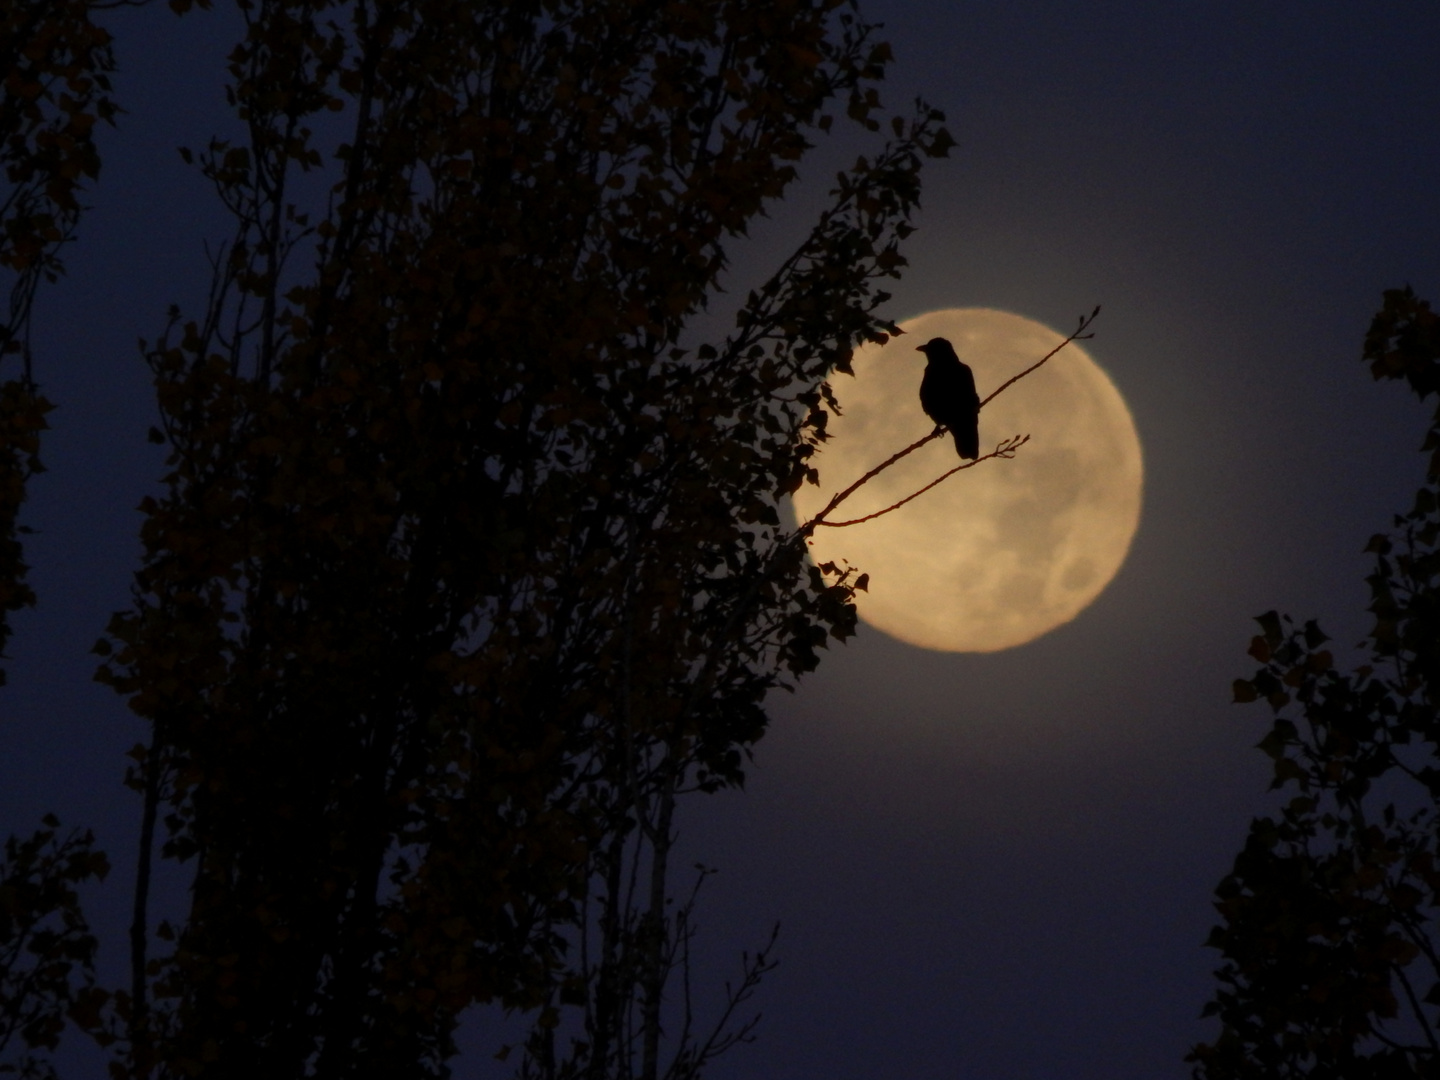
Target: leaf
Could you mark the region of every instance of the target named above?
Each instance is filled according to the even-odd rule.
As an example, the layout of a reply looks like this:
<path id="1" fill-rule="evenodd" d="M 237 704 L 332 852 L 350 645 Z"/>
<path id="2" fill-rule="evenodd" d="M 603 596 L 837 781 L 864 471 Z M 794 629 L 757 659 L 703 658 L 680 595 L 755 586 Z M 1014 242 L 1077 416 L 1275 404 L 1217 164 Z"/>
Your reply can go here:
<path id="1" fill-rule="evenodd" d="M 1276 611 L 1271 610 L 1253 618 L 1258 623 L 1262 630 L 1264 640 L 1272 649 L 1278 647 L 1284 636 L 1280 617 Z"/>

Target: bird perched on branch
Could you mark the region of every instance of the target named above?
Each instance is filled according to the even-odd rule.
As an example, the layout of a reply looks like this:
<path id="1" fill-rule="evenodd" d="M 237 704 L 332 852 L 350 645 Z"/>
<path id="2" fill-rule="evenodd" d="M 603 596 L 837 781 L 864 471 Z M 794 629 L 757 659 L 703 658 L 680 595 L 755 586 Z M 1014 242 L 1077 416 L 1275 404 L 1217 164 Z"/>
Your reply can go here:
<path id="1" fill-rule="evenodd" d="M 975 459 L 978 455 L 978 416 L 980 403 L 971 369 L 960 360 L 948 339 L 937 337 L 916 348 L 928 358 L 920 389 L 920 401 L 925 412 L 937 423 L 948 428 L 954 439 L 957 452 L 962 459 Z"/>

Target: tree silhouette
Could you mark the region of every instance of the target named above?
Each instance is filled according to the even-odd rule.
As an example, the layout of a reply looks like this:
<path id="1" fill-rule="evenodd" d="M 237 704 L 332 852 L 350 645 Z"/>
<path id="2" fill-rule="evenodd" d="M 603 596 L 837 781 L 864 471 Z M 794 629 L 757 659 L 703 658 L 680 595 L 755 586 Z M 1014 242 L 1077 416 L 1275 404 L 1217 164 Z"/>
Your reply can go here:
<path id="1" fill-rule="evenodd" d="M 0 865 L 0 1075 L 49 1080 L 56 1075 L 48 1056 L 58 1045 L 68 1019 L 75 1019 L 83 1026 L 96 1027 L 108 995 L 95 984 L 94 963 L 98 942 L 84 916 L 77 887 L 108 872 L 108 859 L 94 850 L 92 833 L 78 831 L 58 839 L 59 820 L 47 814 L 40 829 L 26 839 L 7 837 Z"/>
<path id="2" fill-rule="evenodd" d="M 246 135 L 193 156 L 234 218 L 234 236 L 214 255 L 211 301 L 148 347 L 169 458 L 163 493 L 147 501 L 133 601 L 98 645 L 107 679 L 151 727 L 129 780 L 144 797 L 128 988 L 89 1024 L 117 1042 L 117 1076 L 446 1076 L 461 1013 L 485 1003 L 533 1018 L 515 1068 L 525 1077 L 690 1077 L 749 1028 L 726 1025 L 771 961 L 752 956 L 716 1027 L 699 1024 L 671 980 L 684 972 L 690 906 L 672 902 L 675 800 L 741 783 L 746 754 L 765 729 L 764 695 L 816 666 L 820 647 L 854 630 L 850 573 L 811 568 L 777 516 L 777 499 L 806 480 L 830 402 L 825 380 L 860 344 L 895 330 L 876 314 L 918 200 L 920 164 L 951 145 L 934 109 L 886 120 L 886 141 L 839 175 L 827 209 L 774 273 L 739 293 L 731 334 L 707 338 L 696 318 L 719 303 L 733 244 L 796 181 L 796 162 L 837 120 L 880 131 L 877 88 L 890 52 L 842 0 L 734 0 L 721 4 L 580 0 L 479 5 L 450 0 L 240 0 L 247 34 L 230 55 L 230 100 Z M 155 849 L 194 872 L 187 910 L 166 922 L 150 910 Z"/>
<path id="3" fill-rule="evenodd" d="M 9 280 L 9 308 L 0 319 L 0 486 L 0 656 L 11 633 L 9 614 L 36 601 L 26 577 L 18 517 L 28 479 L 39 469 L 39 436 L 51 404 L 39 394 L 33 375 L 29 333 L 36 291 L 43 281 L 53 281 L 64 270 L 59 250 L 72 238 L 82 210 L 78 199 L 83 182 L 98 175 L 100 161 L 93 134 L 99 121 L 112 122 L 116 109 L 109 96 L 108 73 L 114 68 L 109 33 L 92 22 L 91 12 L 107 5 L 89 0 L 10 0 L 0 11 L 0 68 L 6 76 L 0 98 L 0 274 Z"/>
<path id="4" fill-rule="evenodd" d="M 1253 1077 L 1362 1078 L 1432 1077 L 1440 1067 L 1440 750 L 1440 414 L 1438 410 L 1423 443 L 1431 462 L 1411 511 L 1395 518 L 1393 531 L 1373 536 L 1367 548 L 1376 558 L 1369 580 L 1374 624 L 1366 639 L 1370 660 L 1347 675 L 1337 671 L 1324 634 L 1313 620 L 1300 627 L 1272 611 L 1262 615 L 1249 653 L 1262 665 L 1251 678 L 1235 682 L 1237 702 L 1267 701 L 1276 716 L 1260 747 L 1274 762 L 1272 788 L 1290 795 L 1277 816 L 1256 819 L 1232 870 L 1216 889 L 1221 921 L 1208 942 L 1224 956 L 1217 991 L 1205 1014 L 1220 1017 L 1221 1033 L 1189 1055 L 1204 1080 Z M 1440 388 L 1440 319 L 1408 289 L 1390 291 L 1366 338 L 1365 354 L 1375 378 L 1404 379 L 1422 400 Z"/>
<path id="5" fill-rule="evenodd" d="M 37 290 L 63 273 L 62 248 L 73 239 L 82 212 L 81 187 L 98 176 L 100 160 L 94 138 L 97 126 L 115 117 L 108 76 L 113 67 L 110 35 L 90 18 L 95 10 L 116 5 L 85 0 L 10 0 L 0 7 L 0 190 L 0 278 L 8 285 L 9 305 L 0 318 L 0 659 L 12 635 L 11 615 L 37 601 L 28 581 L 19 517 L 29 479 L 40 470 L 40 437 L 52 405 L 39 391 L 32 364 L 30 330 Z M 106 873 L 108 862 L 93 846 L 93 834 L 76 830 L 60 837 L 58 820 L 48 814 L 29 837 L 6 836 L 0 867 L 0 1075 L 45 1078 L 55 1075 L 49 1060 L 69 1016 L 85 1026 L 96 1025 L 104 994 L 95 986 L 94 959 L 97 943 L 83 915 L 77 887 Z M 0 665 L 0 686 L 7 680 Z"/>

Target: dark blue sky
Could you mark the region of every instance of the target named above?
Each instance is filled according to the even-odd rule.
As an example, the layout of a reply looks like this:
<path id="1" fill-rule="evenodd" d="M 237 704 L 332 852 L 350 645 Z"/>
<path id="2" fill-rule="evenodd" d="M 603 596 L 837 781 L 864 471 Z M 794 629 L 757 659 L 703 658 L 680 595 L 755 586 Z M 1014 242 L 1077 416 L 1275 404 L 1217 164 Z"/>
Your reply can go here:
<path id="1" fill-rule="evenodd" d="M 867 630 L 775 709 L 746 792 L 693 802 L 683 828 L 688 853 L 720 869 L 702 906 L 703 946 L 718 961 L 760 943 L 771 921 L 782 921 L 781 967 L 761 991 L 761 1037 L 717 1069 L 717 1078 L 1181 1078 L 1185 1048 L 1209 1030 L 1197 1015 L 1209 992 L 1209 895 L 1266 796 L 1261 711 L 1228 706 L 1230 680 L 1248 672 L 1249 617 L 1270 607 L 1319 618 L 1345 646 L 1364 630 L 1363 542 L 1405 504 L 1420 478 L 1421 409 L 1395 385 L 1374 386 L 1359 359 L 1360 340 L 1384 288 L 1406 283 L 1440 301 L 1440 85 L 1435 78 L 1440 9 L 1412 3 L 892 3 L 868 3 L 898 55 L 886 94 L 897 107 L 919 93 L 946 111 L 960 147 L 931 170 L 909 273 L 895 290 L 894 318 L 946 306 L 995 306 L 1066 329 L 1096 302 L 1105 306 L 1091 350 L 1131 404 L 1147 458 L 1144 517 L 1127 565 L 1089 612 L 1034 644 L 989 657 L 924 653 Z M 19 619 L 10 687 L 0 694 L 0 821 L 22 828 L 47 807 L 97 828 L 118 866 L 99 903 L 118 947 L 137 807 L 119 784 L 122 751 L 144 734 L 110 692 L 92 683 L 88 648 L 125 597 L 136 551 L 134 507 L 161 464 L 144 437 L 152 406 L 134 339 L 159 333 L 169 301 L 195 306 L 207 281 L 200 238 L 225 235 L 206 185 L 174 153 L 224 125 L 220 67 L 234 19 L 201 13 L 181 21 L 162 8 L 115 12 L 124 120 L 105 140 L 106 166 L 65 282 L 43 294 L 36 314 L 39 375 L 59 405 L 30 508 L 39 610 Z M 782 218 L 815 206 L 828 166 L 859 146 L 826 147 Z M 737 269 L 763 266 L 772 247 L 763 228 Z"/>

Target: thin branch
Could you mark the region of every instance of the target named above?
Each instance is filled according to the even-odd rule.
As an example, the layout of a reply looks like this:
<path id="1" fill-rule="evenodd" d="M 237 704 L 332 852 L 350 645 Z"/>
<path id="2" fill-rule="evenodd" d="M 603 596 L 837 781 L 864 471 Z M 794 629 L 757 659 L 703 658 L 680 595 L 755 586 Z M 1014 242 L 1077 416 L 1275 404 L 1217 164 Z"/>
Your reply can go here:
<path id="1" fill-rule="evenodd" d="M 898 509 L 936 486 L 952 475 L 962 470 L 970 468 L 986 460 L 997 458 L 1012 458 L 1016 450 L 1029 441 L 1031 437 L 1027 434 L 1015 436 L 1001 442 L 994 451 L 955 467 L 943 474 L 935 480 L 897 502 L 877 512 L 858 518 L 840 522 L 821 521 L 817 518 L 811 524 L 815 526 L 844 527 L 869 521 Z"/>
<path id="2" fill-rule="evenodd" d="M 1087 340 L 1094 336 L 1085 332 L 1098 316 L 1102 308 L 1098 304 L 1088 317 L 1081 317 L 1078 328 L 1042 358 L 1030 367 L 1003 383 L 980 403 L 981 408 L 1014 383 L 1036 370 L 1071 343 L 1077 340 Z"/>
<path id="3" fill-rule="evenodd" d="M 151 881 L 155 826 L 161 793 L 164 749 L 161 744 L 161 728 L 157 723 L 154 737 L 141 764 L 145 771 L 145 783 L 141 833 L 132 906 L 132 920 L 129 932 L 131 969 L 131 1006 L 128 1026 L 132 1057 L 139 1077 L 148 1078 L 151 1074 L 148 987 L 148 904 Z"/>
<path id="4" fill-rule="evenodd" d="M 823 518 L 858 489 L 878 474 L 919 448 L 944 434 L 946 429 L 942 426 L 938 426 L 930 434 L 909 445 L 866 473 L 858 480 L 832 498 L 823 510 L 798 530 L 796 538 L 807 536 L 818 526 L 825 523 Z"/>
<path id="5" fill-rule="evenodd" d="M 1440 1044 L 1425 1014 L 1423 1006 L 1402 964 L 1392 963 L 1392 968 L 1403 989 L 1411 1007 L 1413 1015 L 1418 1020 L 1431 1052 L 1440 1054 Z"/>

